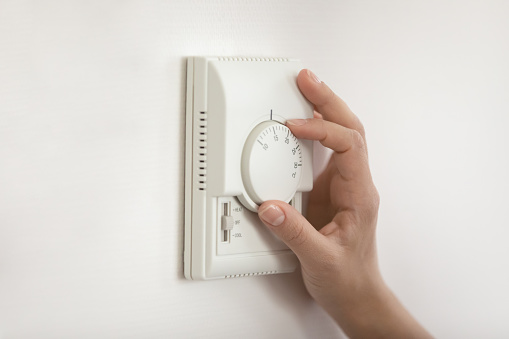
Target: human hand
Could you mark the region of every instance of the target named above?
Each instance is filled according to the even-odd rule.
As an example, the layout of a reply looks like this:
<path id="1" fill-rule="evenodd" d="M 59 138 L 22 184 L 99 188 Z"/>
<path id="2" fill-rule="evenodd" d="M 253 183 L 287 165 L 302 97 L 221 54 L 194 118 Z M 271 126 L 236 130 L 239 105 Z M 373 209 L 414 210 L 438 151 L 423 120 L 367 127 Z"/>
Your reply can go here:
<path id="1" fill-rule="evenodd" d="M 305 286 L 310 294 L 336 321 L 349 336 L 356 337 L 389 336 L 393 338 L 402 337 L 429 337 L 428 333 L 414 320 L 385 285 L 378 268 L 375 236 L 379 203 L 379 195 L 373 183 L 369 167 L 364 128 L 359 119 L 355 116 L 342 99 L 335 95 L 332 90 L 308 70 L 303 70 L 298 74 L 297 82 L 302 93 L 316 108 L 315 119 L 288 120 L 287 125 L 297 138 L 319 141 L 324 146 L 334 151 L 324 172 L 318 177 L 310 194 L 307 220 L 293 207 L 281 201 L 266 201 L 259 207 L 259 217 L 297 256 L 300 262 Z"/>

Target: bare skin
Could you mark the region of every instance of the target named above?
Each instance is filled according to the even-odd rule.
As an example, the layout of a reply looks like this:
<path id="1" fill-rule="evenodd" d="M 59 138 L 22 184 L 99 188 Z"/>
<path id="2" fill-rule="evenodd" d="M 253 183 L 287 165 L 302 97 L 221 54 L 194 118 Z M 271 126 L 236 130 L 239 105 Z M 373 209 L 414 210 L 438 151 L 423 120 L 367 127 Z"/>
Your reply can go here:
<path id="1" fill-rule="evenodd" d="M 376 230 L 379 202 L 379 196 L 370 173 L 364 128 L 359 119 L 339 97 L 310 71 L 303 70 L 298 75 L 297 82 L 302 93 L 315 107 L 315 117 L 311 119 L 287 121 L 287 125 L 295 136 L 302 139 L 317 140 L 324 146 L 334 151 L 324 172 L 318 177 L 310 194 L 307 219 L 291 206 L 281 201 L 267 201 L 260 206 L 259 215 L 268 228 L 284 241 L 300 260 L 304 282 L 309 293 L 332 317 L 350 338 L 431 338 L 430 334 L 413 318 L 386 285 L 379 271 L 376 246 Z"/>

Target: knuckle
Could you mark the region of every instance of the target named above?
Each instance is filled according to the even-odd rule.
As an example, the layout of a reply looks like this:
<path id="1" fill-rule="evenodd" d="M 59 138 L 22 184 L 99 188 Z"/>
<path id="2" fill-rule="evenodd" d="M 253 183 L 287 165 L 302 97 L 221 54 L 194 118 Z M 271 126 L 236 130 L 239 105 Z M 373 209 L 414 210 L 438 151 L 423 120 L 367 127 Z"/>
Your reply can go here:
<path id="1" fill-rule="evenodd" d="M 361 202 L 359 212 L 358 210 L 359 216 L 359 222 L 368 225 L 376 225 L 376 220 L 377 220 L 380 202 L 380 197 L 376 189 L 374 186 L 372 192 L 367 192 L 365 201 Z"/>
<path id="2" fill-rule="evenodd" d="M 377 214 L 380 204 L 380 196 L 377 189 L 376 188 L 372 183 L 371 186 L 367 191 L 365 195 L 366 196 L 366 200 L 364 202 L 365 209 L 371 214 Z"/>
<path id="3" fill-rule="evenodd" d="M 351 133 L 352 145 L 355 147 L 363 149 L 365 148 L 365 141 L 362 135 L 359 131 L 355 130 L 351 130 Z"/>
<path id="4" fill-rule="evenodd" d="M 380 204 L 380 196 L 378 191 L 375 186 L 374 190 L 373 199 L 373 204 L 374 208 L 378 211 Z"/>
<path id="5" fill-rule="evenodd" d="M 356 128 L 355 128 L 360 134 L 363 138 L 364 140 L 365 136 L 365 130 L 364 126 L 360 120 L 357 116 L 355 116 L 356 120 Z"/>

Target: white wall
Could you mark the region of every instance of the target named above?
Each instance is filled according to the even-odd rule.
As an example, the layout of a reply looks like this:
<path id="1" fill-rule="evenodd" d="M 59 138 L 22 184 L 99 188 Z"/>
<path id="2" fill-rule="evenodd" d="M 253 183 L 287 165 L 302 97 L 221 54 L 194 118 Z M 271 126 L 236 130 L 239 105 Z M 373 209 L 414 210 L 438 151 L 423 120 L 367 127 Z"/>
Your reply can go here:
<path id="1" fill-rule="evenodd" d="M 367 128 L 373 174 L 382 198 L 378 235 L 380 260 L 385 278 L 409 309 L 435 336 L 447 338 L 508 337 L 507 316 L 509 312 L 509 258 L 507 213 L 509 180 L 509 137 L 505 130 L 509 127 L 509 46 L 508 2 L 500 1 L 255 1 L 194 1 L 83 2 L 0 2 L 0 338 L 101 337 L 324 338 L 341 336 L 337 328 L 324 312 L 308 298 L 297 274 L 202 282 L 187 282 L 182 275 L 185 55 L 251 55 L 299 57 L 348 101 Z"/>

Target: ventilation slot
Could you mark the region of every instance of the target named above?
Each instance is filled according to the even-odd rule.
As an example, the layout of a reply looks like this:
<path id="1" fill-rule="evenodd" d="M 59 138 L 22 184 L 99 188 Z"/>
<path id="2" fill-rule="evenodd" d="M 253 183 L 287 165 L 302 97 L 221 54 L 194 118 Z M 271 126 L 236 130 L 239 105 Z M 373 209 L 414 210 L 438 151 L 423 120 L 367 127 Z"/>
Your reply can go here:
<path id="1" fill-rule="evenodd" d="M 198 115 L 197 120 L 195 123 L 196 129 L 198 133 L 196 136 L 196 148 L 195 150 L 197 155 L 196 172 L 196 178 L 197 186 L 198 190 L 202 191 L 206 190 L 206 180 L 207 158 L 207 116 L 206 112 L 202 111 Z"/>
<path id="2" fill-rule="evenodd" d="M 253 276 L 266 275 L 275 274 L 278 272 L 276 271 L 266 271 L 264 272 L 248 273 L 242 274 L 230 275 L 226 275 L 225 278 L 233 278 L 244 277 Z"/>
<path id="3" fill-rule="evenodd" d="M 286 62 L 291 61 L 287 58 L 283 58 L 265 57 L 219 57 L 218 60 L 221 61 L 246 61 L 251 62 L 255 61 L 274 62 Z"/>

